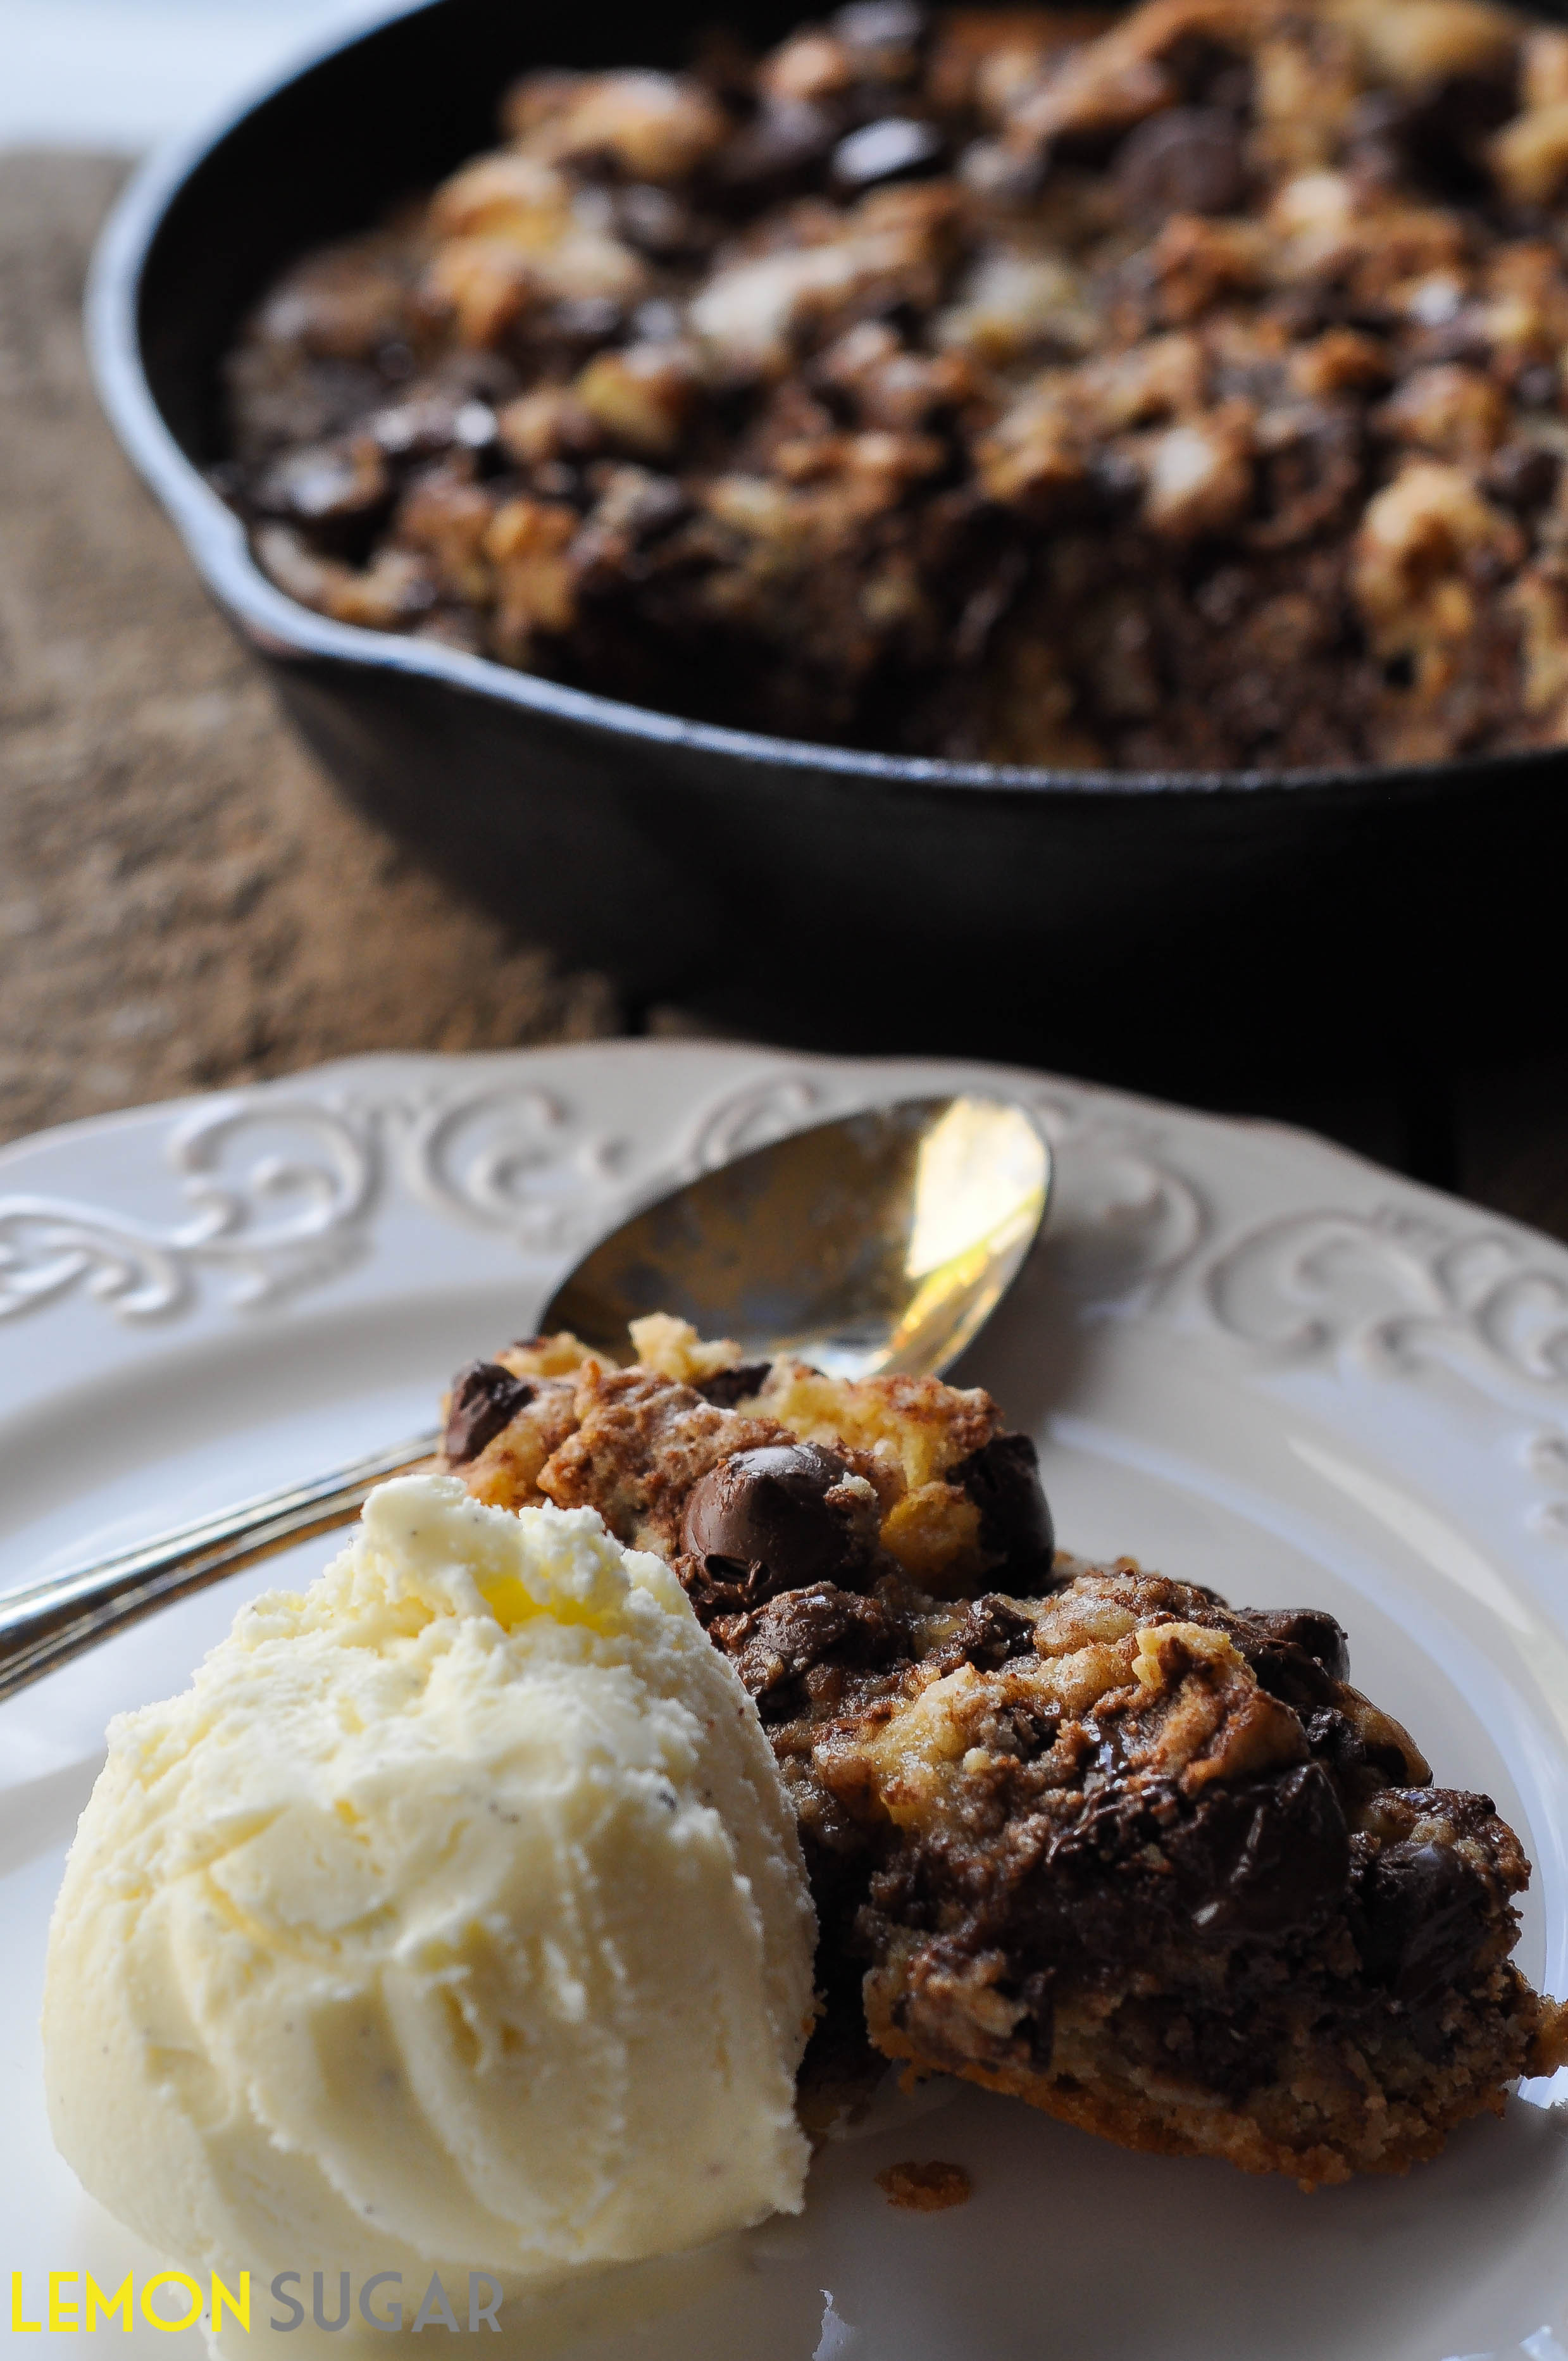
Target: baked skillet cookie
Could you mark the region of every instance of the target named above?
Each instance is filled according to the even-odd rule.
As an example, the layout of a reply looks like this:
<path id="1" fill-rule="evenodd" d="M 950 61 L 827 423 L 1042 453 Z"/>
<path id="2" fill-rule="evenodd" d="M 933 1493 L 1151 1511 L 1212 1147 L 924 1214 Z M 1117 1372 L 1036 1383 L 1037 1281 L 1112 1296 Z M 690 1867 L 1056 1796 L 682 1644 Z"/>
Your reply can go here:
<path id="1" fill-rule="evenodd" d="M 303 258 L 264 294 L 229 359 L 231 460 L 220 480 L 250 525 L 259 563 L 291 596 L 343 620 L 440 639 L 605 695 L 740 728 L 916 753 L 1073 767 L 1226 769 L 1416 762 L 1568 741 L 1568 32 L 1483 0 L 1148 0 L 1124 16 L 1077 8 L 924 12 L 906 0 L 860 0 L 758 59 L 715 42 L 685 74 L 532 72 L 503 99 L 500 144 L 372 232 Z"/>
<path id="2" fill-rule="evenodd" d="M 797 1809 L 822 1931 L 817 1976 L 830 2011 L 860 1985 L 870 2039 L 885 2057 L 963 2076 L 1138 2149 L 1214 2156 L 1314 2186 L 1430 2158 L 1459 2121 L 1503 2106 L 1507 2084 L 1568 2061 L 1568 2009 L 1534 1993 L 1510 1960 L 1530 1865 L 1488 1798 L 1440 1787 L 1409 1735 L 1349 1685 L 1345 1633 L 1327 1613 L 1240 1609 L 1123 1559 L 1095 1566 L 1057 1551 L 1030 1440 L 1008 1431 L 986 1392 L 903 1377 L 837 1381 L 792 1358 L 742 1366 L 734 1348 L 660 1314 L 633 1325 L 634 1364 L 612 1367 L 568 1334 L 521 1342 L 460 1372 L 449 1398 L 444 1459 L 478 1498 L 503 1506 L 593 1506 L 620 1541 L 663 1554 L 756 1702 Z"/>

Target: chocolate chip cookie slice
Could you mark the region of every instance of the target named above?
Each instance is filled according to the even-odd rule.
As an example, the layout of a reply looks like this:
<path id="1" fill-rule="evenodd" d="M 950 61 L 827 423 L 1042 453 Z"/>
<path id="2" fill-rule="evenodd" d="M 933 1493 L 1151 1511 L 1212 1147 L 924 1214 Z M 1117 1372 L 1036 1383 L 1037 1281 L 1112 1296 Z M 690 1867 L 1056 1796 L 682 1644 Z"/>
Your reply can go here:
<path id="1" fill-rule="evenodd" d="M 1407 2167 L 1436 2153 L 1449 2129 L 1474 2113 L 1501 2110 L 1506 2084 L 1568 2059 L 1568 2017 L 1510 1964 L 1529 1863 L 1488 1798 L 1432 1787 L 1428 1765 L 1405 1731 L 1346 1685 L 1343 1638 L 1327 1618 L 1250 1616 L 1127 1562 L 1071 1571 L 1000 1663 L 926 1664 L 893 1709 L 813 1737 L 812 1776 L 867 1827 L 887 1826 L 854 1936 L 870 1962 L 864 1994 L 872 2039 L 888 2055 L 954 2071 L 1138 2148 L 1220 2156 L 1249 2170 L 1287 2172 L 1307 2186 Z"/>
<path id="2" fill-rule="evenodd" d="M 1056 1554 L 1033 1451 L 984 1393 L 902 1378 L 840 1382 L 793 1361 L 750 1365 L 668 1320 L 637 1323 L 638 1363 L 611 1370 L 570 1338 L 532 1340 L 462 1374 L 451 1398 L 447 1458 L 484 1498 L 510 1504 L 594 1505 L 620 1538 L 665 1554 L 755 1700 L 796 1806 L 822 1930 L 817 1976 L 831 2006 L 859 2004 L 877 2048 L 919 2070 L 950 2070 L 1137 2148 L 1218 2157 L 1315 2186 L 1430 2158 L 1464 2117 L 1501 2108 L 1510 2081 L 1568 2062 L 1568 2010 L 1534 1993 L 1510 1960 L 1529 1863 L 1488 1798 L 1438 1788 L 1409 1735 L 1349 1686 L 1346 1635 L 1327 1614 L 1241 1609 L 1125 1561 L 1091 1567 Z"/>

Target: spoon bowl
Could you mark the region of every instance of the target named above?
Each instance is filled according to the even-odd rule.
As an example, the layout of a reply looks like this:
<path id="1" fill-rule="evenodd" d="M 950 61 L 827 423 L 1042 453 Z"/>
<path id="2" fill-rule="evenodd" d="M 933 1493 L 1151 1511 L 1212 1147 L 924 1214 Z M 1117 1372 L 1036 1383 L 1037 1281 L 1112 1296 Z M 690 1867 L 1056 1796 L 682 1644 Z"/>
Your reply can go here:
<path id="1" fill-rule="evenodd" d="M 903 1102 L 834 1120 L 765 1146 L 681 1185 L 630 1215 L 585 1256 L 540 1313 L 542 1332 L 565 1327 L 614 1360 L 624 1356 L 629 1323 L 656 1310 L 687 1318 L 705 1336 L 731 1338 L 746 1358 L 792 1352 L 839 1376 L 940 1374 L 971 1341 L 1017 1275 L 1044 1216 L 1050 1180 L 1049 1150 L 1031 1120 L 1012 1103 L 973 1093 Z M 306 1483 L 259 1497 L 107 1558 L 70 1569 L 0 1600 L 0 1700 L 146 1615 L 280 1550 L 352 1521 L 375 1484 L 428 1465 L 441 1441 L 433 1432 Z"/>
<path id="2" fill-rule="evenodd" d="M 620 1358 L 630 1322 L 656 1311 L 687 1319 L 702 1336 L 731 1338 L 748 1358 L 789 1352 L 838 1377 L 941 1374 L 979 1332 L 1014 1280 L 1041 1224 L 1048 1193 L 1050 1154 L 1036 1126 L 1014 1104 L 975 1094 L 903 1101 L 797 1132 L 706 1173 L 633 1214 L 586 1256 L 544 1307 L 542 1334 L 567 1327 L 590 1346 Z"/>

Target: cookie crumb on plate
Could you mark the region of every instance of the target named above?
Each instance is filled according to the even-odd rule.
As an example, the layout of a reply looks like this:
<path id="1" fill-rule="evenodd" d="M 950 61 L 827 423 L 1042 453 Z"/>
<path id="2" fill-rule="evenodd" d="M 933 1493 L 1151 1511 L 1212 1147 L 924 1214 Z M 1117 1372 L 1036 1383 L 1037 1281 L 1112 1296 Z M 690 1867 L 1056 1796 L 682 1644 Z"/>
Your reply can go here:
<path id="1" fill-rule="evenodd" d="M 972 2182 L 967 2170 L 959 2165 L 938 2159 L 925 2162 L 908 2161 L 894 2164 L 875 2176 L 876 2182 L 894 2208 L 921 2213 L 933 2213 L 966 2204 L 972 2193 Z"/>

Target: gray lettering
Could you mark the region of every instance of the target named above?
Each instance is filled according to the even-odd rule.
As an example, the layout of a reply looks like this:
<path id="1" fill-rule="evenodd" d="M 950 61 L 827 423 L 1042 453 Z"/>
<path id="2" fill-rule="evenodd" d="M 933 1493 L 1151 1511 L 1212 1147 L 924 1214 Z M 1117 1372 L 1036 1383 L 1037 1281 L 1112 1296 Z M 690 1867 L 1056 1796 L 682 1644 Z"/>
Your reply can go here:
<path id="1" fill-rule="evenodd" d="M 501 2333 L 497 2312 L 502 2295 L 500 2283 L 486 2272 L 470 2272 L 468 2279 L 468 2331 L 476 2334 L 482 2321 L 495 2333 Z M 481 2288 L 488 2291 L 488 2301 L 481 2304 L 479 2297 Z"/>
<path id="2" fill-rule="evenodd" d="M 458 2333 L 458 2325 L 439 2275 L 434 2273 L 427 2287 L 412 2324 L 413 2332 L 420 2334 L 436 2313 L 439 2306 L 439 2318 L 450 2332 Z"/>
<path id="3" fill-rule="evenodd" d="M 358 2300 L 361 2315 L 371 2327 L 383 2332 L 396 2332 L 401 2328 L 400 2273 L 383 2271 L 373 2276 L 361 2288 Z M 389 2317 L 383 2316 L 372 2310 L 369 2299 L 382 2284 L 392 2284 L 400 2290 L 400 2297 L 391 2301 Z"/>
<path id="4" fill-rule="evenodd" d="M 313 2315 L 315 2326 L 331 2334 L 340 2331 L 346 2325 L 351 2315 L 352 2304 L 350 2273 L 345 2269 L 340 2275 L 339 2299 L 340 2308 L 337 2317 L 330 2321 L 323 2316 L 323 2274 L 319 2271 L 313 2274 Z"/>
<path id="5" fill-rule="evenodd" d="M 304 2318 L 304 2306 L 285 2290 L 285 2281 L 291 2281 L 296 2285 L 300 2284 L 301 2275 L 298 2271 L 283 2271 L 275 2276 L 270 2283 L 269 2292 L 276 2301 L 287 2304 L 292 2312 L 292 2319 L 280 2319 L 274 2315 L 269 2324 L 275 2330 L 286 2333 L 298 2329 Z"/>

